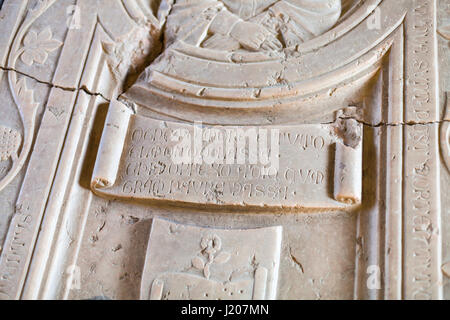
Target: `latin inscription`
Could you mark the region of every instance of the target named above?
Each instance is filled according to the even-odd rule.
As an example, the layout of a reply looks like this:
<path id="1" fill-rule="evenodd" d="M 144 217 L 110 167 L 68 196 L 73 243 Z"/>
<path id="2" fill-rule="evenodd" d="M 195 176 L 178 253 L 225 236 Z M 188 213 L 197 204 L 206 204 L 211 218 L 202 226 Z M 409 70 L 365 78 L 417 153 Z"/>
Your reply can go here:
<path id="1" fill-rule="evenodd" d="M 334 145 L 343 142 L 336 134 L 335 125 L 308 125 L 269 127 L 204 127 L 198 124 L 180 124 L 172 122 L 166 122 L 135 116 L 131 122 L 125 141 L 118 175 L 114 187 L 101 191 L 126 198 L 153 199 L 222 205 L 276 206 L 321 208 L 340 207 L 346 206 L 335 200 L 331 190 L 333 181 L 334 165 L 333 161 Z"/>
<path id="2" fill-rule="evenodd" d="M 422 1 L 419 5 L 414 8 L 411 13 L 411 22 L 410 31 L 408 35 L 409 48 L 408 52 L 409 58 L 408 78 L 407 80 L 409 93 L 407 95 L 407 99 L 409 100 L 408 115 L 410 121 L 421 122 L 435 121 L 436 115 L 435 102 L 436 104 L 436 93 L 435 84 L 436 80 L 435 59 L 435 33 L 433 16 L 429 14 L 433 10 L 432 1 Z"/>
<path id="3" fill-rule="evenodd" d="M 435 298 L 433 295 L 434 273 L 435 263 L 436 237 L 439 232 L 439 227 L 436 221 L 435 192 L 435 167 L 436 165 L 433 152 L 433 145 L 432 132 L 436 128 L 426 125 L 416 125 L 408 130 L 408 151 L 415 156 L 416 162 L 408 169 L 410 175 L 408 189 L 410 197 L 407 197 L 409 204 L 409 214 L 406 223 L 408 230 L 408 236 L 410 248 L 408 254 L 410 260 L 407 264 L 411 266 L 409 273 L 409 279 L 411 283 L 411 298 L 416 299 L 430 299 Z"/>
<path id="4" fill-rule="evenodd" d="M 435 30 L 434 1 L 415 1 L 407 17 L 408 29 L 407 33 L 406 102 L 406 122 L 423 123 L 423 125 L 406 125 L 405 130 L 406 145 L 405 162 L 405 183 L 404 192 L 405 242 L 404 265 L 408 267 L 404 270 L 405 274 L 404 280 L 405 298 L 410 299 L 441 299 L 439 250 L 440 224 L 439 181 L 437 127 L 433 122 L 437 121 L 438 107 L 436 89 L 437 83 Z"/>

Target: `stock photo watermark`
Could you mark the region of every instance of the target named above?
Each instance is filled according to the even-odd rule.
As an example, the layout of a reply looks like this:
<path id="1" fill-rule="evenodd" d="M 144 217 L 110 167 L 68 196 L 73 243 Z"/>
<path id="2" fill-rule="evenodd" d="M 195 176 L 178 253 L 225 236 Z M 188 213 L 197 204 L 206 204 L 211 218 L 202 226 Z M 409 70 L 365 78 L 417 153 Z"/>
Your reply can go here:
<path id="1" fill-rule="evenodd" d="M 67 279 L 66 280 L 66 286 L 68 290 L 81 290 L 81 269 L 79 266 L 75 265 L 70 265 L 66 270 Z"/>
<path id="2" fill-rule="evenodd" d="M 268 129 L 252 127 L 242 128 L 204 127 L 202 123 L 196 121 L 193 132 L 184 128 L 172 130 L 170 140 L 176 144 L 172 147 L 171 158 L 174 164 L 225 164 L 229 165 L 236 164 L 241 165 L 245 164 L 262 165 L 261 172 L 263 176 L 272 176 L 277 174 L 279 169 L 280 150 L 280 133 L 279 129 Z"/>
<path id="3" fill-rule="evenodd" d="M 381 288 L 381 270 L 379 266 L 377 265 L 369 265 L 367 269 L 367 274 L 368 276 L 366 284 L 367 284 L 367 288 L 370 290 L 380 290 Z"/>

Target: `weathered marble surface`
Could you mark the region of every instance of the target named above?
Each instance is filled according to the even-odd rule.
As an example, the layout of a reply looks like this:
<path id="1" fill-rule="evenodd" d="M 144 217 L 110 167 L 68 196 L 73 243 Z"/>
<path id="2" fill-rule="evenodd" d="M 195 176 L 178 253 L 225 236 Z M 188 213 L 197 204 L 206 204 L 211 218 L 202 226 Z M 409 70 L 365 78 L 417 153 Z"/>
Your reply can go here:
<path id="1" fill-rule="evenodd" d="M 446 191 L 450 185 L 450 51 L 450 0 L 360 0 L 326 1 L 291 0 L 259 2 L 203 0 L 193 9 L 186 5 L 189 1 L 115 0 L 0 0 L 0 98 L 0 299 L 89 299 L 97 296 L 112 299 L 170 298 L 170 289 L 186 298 L 224 298 L 232 292 L 246 298 L 307 299 L 450 299 L 450 196 Z M 191 162 L 175 164 L 170 131 L 189 132 L 194 141 L 200 127 L 203 146 L 226 133 L 255 128 L 257 151 L 266 136 L 269 155 L 276 154 L 272 134 L 279 138 L 279 158 L 262 163 L 227 163 L 226 152 L 219 163 Z M 238 161 L 240 151 L 248 162 L 252 154 L 250 142 L 229 159 Z"/>

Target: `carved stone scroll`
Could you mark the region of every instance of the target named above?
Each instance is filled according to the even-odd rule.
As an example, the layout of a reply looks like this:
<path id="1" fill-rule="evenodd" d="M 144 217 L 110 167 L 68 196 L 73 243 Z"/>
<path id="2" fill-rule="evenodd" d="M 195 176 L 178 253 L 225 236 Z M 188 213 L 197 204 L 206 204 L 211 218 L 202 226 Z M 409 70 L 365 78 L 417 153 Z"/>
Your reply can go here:
<path id="1" fill-rule="evenodd" d="M 274 227 L 255 229 L 230 230 L 205 228 L 175 223 L 155 217 L 153 220 L 141 286 L 141 299 L 146 300 L 198 299 L 207 300 L 217 299 L 226 300 L 254 299 L 259 300 L 272 299 L 276 298 L 282 234 L 282 227 Z"/>
<path id="2" fill-rule="evenodd" d="M 131 114 L 129 109 L 117 102 L 112 102 L 107 119 L 94 172 L 92 187 L 96 193 L 114 197 L 145 200 L 162 200 L 179 202 L 231 206 L 306 208 L 344 208 L 361 202 L 362 158 L 362 126 L 352 119 L 329 124 L 286 126 L 241 127 L 231 126 L 205 126 L 157 120 Z"/>
<path id="3" fill-rule="evenodd" d="M 113 159 L 120 159 L 122 151 L 122 147 L 125 142 L 125 138 L 127 133 L 131 110 L 122 104 L 113 100 L 110 111 L 106 120 L 104 132 L 100 147 L 98 153 L 98 161 L 94 169 L 94 179 L 92 183 L 94 187 L 103 188 L 113 186 L 119 169 L 119 162 Z"/>
<path id="4" fill-rule="evenodd" d="M 334 179 L 334 198 L 339 201 L 345 203 L 360 203 L 361 199 L 362 183 L 361 185 L 362 159 L 360 155 L 362 151 L 360 144 L 355 148 L 341 144 L 336 144 L 335 176 Z"/>

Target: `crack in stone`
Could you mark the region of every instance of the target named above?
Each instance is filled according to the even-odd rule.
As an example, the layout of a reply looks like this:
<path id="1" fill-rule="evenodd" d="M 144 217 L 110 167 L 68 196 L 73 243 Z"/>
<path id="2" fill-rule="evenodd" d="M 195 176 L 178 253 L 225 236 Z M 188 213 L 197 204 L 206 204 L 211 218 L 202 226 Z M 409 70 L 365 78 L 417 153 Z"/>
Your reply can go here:
<path id="1" fill-rule="evenodd" d="M 290 246 L 289 248 L 289 252 L 291 259 L 295 265 L 296 265 L 303 275 L 305 273 L 304 270 L 303 266 L 298 259 L 294 256 L 292 252 L 292 248 Z"/>
<path id="2" fill-rule="evenodd" d="M 56 88 L 65 91 L 76 92 L 80 92 L 80 91 L 84 92 L 89 95 L 94 96 L 99 96 L 109 102 L 111 102 L 110 99 L 106 98 L 102 93 L 95 92 L 91 92 L 86 86 L 84 86 L 77 88 L 72 88 L 60 86 L 46 81 L 41 80 L 22 72 L 14 69 L 12 68 L 4 67 L 0 66 L 0 70 L 2 70 L 6 72 L 14 72 L 28 78 L 37 82 L 38 83 L 46 85 L 50 87 L 51 88 Z"/>
<path id="3" fill-rule="evenodd" d="M 363 120 L 352 117 L 341 117 L 336 117 L 336 119 L 332 121 L 319 123 L 317 124 L 327 125 L 334 124 L 338 120 L 354 120 L 359 123 L 365 126 L 373 128 L 388 127 L 400 127 L 404 126 L 427 125 L 439 125 L 445 123 L 449 123 L 450 121 L 445 119 L 436 121 L 420 122 L 409 121 L 409 122 L 392 123 L 380 122 L 376 124 L 372 124 Z M 72 92 L 77 92 L 81 91 L 91 96 L 99 96 L 108 102 L 111 102 L 111 100 L 105 97 L 102 93 L 90 91 L 86 86 L 84 86 L 77 88 L 70 88 L 61 86 L 48 82 L 38 79 L 23 72 L 11 68 L 0 66 L 0 70 L 7 72 L 15 72 L 19 74 L 35 81 L 38 83 L 46 85 L 50 87 Z M 117 99 L 123 103 L 130 102 L 120 98 L 122 95 L 121 94 Z"/>
<path id="4" fill-rule="evenodd" d="M 450 122 L 449 120 L 444 120 L 446 119 L 436 121 L 420 122 L 408 121 L 410 122 L 390 123 L 380 122 L 376 124 L 372 124 L 359 119 L 357 119 L 353 117 L 338 117 L 333 121 L 332 121 L 324 123 L 319 123 L 323 125 L 328 125 L 336 123 L 337 120 L 354 120 L 359 123 L 365 126 L 373 128 L 388 127 L 399 127 L 406 126 L 427 125 L 432 125 L 436 124 L 438 125 L 444 123 Z"/>

